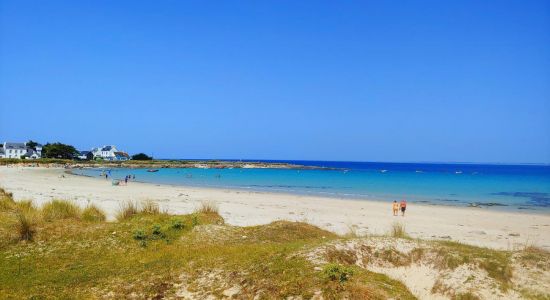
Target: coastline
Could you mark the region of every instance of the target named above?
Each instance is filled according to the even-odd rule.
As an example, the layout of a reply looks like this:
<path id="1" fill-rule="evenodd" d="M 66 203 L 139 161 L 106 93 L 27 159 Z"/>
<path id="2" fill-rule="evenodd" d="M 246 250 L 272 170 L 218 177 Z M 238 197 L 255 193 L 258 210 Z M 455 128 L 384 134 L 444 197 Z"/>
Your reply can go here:
<path id="1" fill-rule="evenodd" d="M 397 221 L 404 224 L 408 233 L 415 238 L 452 240 L 474 245 L 507 250 L 533 245 L 550 251 L 550 215 L 519 212 L 506 212 L 487 209 L 434 205 L 410 204 L 405 217 L 392 217 L 390 203 L 372 200 L 290 194 L 201 187 L 192 187 L 136 182 L 130 182 L 128 186 L 111 186 L 111 181 L 78 175 L 67 175 L 64 168 L 30 168 L 12 165 L 11 167 L 0 167 L 0 186 L 13 193 L 16 200 L 32 199 L 36 205 L 40 205 L 54 198 L 66 199 L 83 206 L 92 203 L 105 210 L 109 219 L 113 220 L 121 202 L 130 200 L 139 201 L 149 199 L 158 202 L 162 209 L 175 214 L 191 213 L 202 201 L 209 200 L 217 202 L 220 207 L 220 213 L 228 224 L 242 226 L 266 224 L 278 220 L 305 221 L 334 232 L 344 234 L 354 231 L 361 235 L 365 234 L 378 235 L 387 233 L 393 223 Z"/>
<path id="2" fill-rule="evenodd" d="M 267 189 L 248 187 L 222 186 L 212 185 L 159 183 L 137 180 L 132 180 L 133 183 L 138 183 L 165 186 L 187 188 L 222 190 L 229 190 L 245 192 L 250 192 L 268 194 L 285 195 L 288 197 L 295 197 L 300 196 L 309 197 L 313 197 L 322 199 L 376 202 L 388 205 L 388 200 L 374 197 L 368 197 L 364 195 L 357 195 L 334 193 L 322 193 L 295 191 Z M 432 202 L 428 200 L 416 201 L 409 200 L 408 203 L 415 206 L 440 207 L 447 207 L 470 210 L 477 209 L 489 211 L 518 213 L 532 215 L 530 214 L 547 216 L 550 215 L 550 210 L 543 210 L 512 208 L 503 208 L 509 205 L 497 204 L 491 205 L 491 202 L 470 202 L 470 205 L 462 205 Z M 84 174 L 79 174 L 72 171 L 75 169 L 65 169 L 65 173 L 74 176 L 80 176 L 88 178 L 98 179 L 104 181 L 96 176 Z M 109 178 L 114 179 L 122 180 L 122 178 Z M 97 169 L 93 167 L 89 169 Z"/>

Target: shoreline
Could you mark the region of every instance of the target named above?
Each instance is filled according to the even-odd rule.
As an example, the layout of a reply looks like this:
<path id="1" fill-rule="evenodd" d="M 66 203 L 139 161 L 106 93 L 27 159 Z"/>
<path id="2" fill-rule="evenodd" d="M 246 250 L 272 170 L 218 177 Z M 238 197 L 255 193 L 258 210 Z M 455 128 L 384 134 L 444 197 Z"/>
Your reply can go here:
<path id="1" fill-rule="evenodd" d="M 386 204 L 396 198 L 386 199 L 374 195 L 352 194 L 346 194 L 335 192 L 312 192 L 296 190 L 291 191 L 284 189 L 264 188 L 253 186 L 231 186 L 200 184 L 170 183 L 157 183 L 148 181 L 132 180 L 132 182 L 141 183 L 156 184 L 175 187 L 222 190 L 226 189 L 237 190 L 244 192 L 256 192 L 260 193 L 285 195 L 290 197 L 299 196 L 356 201 L 367 201 L 384 203 Z M 421 198 L 411 196 L 407 201 L 416 206 L 437 206 L 470 209 L 477 209 L 515 213 L 521 213 L 539 215 L 550 215 L 550 207 L 534 207 L 522 205 L 505 204 L 497 202 L 491 202 L 490 200 L 478 199 L 442 201 L 433 201 L 433 199 Z M 75 173 L 74 171 L 80 169 L 104 169 L 95 167 L 86 167 L 82 168 L 72 168 L 66 169 L 66 172 L 76 176 L 82 176 L 92 178 L 96 178 L 96 176 Z M 124 178 L 112 177 L 109 180 L 115 179 L 120 180 Z M 323 171 L 331 171 L 324 168 Z M 109 169 L 120 169 L 118 167 Z"/>
<path id="2" fill-rule="evenodd" d="M 277 220 L 304 221 L 339 234 L 345 234 L 351 231 L 361 234 L 379 235 L 387 233 L 395 221 L 405 224 L 408 233 L 414 238 L 451 240 L 479 246 L 508 250 L 533 245 L 550 251 L 550 215 L 527 212 L 506 211 L 454 206 L 416 204 L 410 202 L 405 217 L 392 217 L 390 203 L 371 199 L 355 199 L 254 191 L 246 191 L 237 189 L 183 186 L 138 182 L 131 182 L 126 186 L 111 186 L 111 181 L 74 174 L 62 177 L 68 170 L 61 168 L 11 167 L 0 167 L 0 186 L 13 193 L 16 200 L 32 199 L 38 206 L 55 198 L 66 199 L 85 207 L 89 202 L 97 205 L 107 213 L 109 220 L 113 220 L 121 202 L 130 200 L 139 201 L 150 199 L 158 203 L 161 209 L 173 214 L 191 213 L 202 201 L 208 200 L 215 201 L 220 206 L 220 213 L 229 225 L 248 226 L 266 224 Z"/>
<path id="3" fill-rule="evenodd" d="M 135 169 L 144 168 L 142 169 L 183 168 L 212 169 L 231 169 L 229 168 L 244 169 L 254 168 L 261 169 L 280 169 L 303 170 L 344 170 L 340 168 L 315 166 L 295 164 L 284 162 L 241 161 L 207 160 L 135 160 L 119 161 L 87 160 L 78 161 L 65 159 L 44 159 L 26 160 L 6 158 L 0 158 L 0 166 L 33 167 L 62 168 L 122 168 Z"/>

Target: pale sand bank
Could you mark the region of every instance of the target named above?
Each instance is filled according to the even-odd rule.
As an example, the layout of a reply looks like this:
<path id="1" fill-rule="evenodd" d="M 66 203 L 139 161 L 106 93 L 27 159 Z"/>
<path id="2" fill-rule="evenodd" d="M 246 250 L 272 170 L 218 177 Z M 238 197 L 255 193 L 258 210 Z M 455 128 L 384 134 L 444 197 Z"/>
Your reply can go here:
<path id="1" fill-rule="evenodd" d="M 351 226 L 360 234 L 383 234 L 388 232 L 393 222 L 398 221 L 404 224 L 407 231 L 412 237 L 426 239 L 450 239 L 470 244 L 501 249 L 517 249 L 529 244 L 550 250 L 550 214 L 531 214 L 494 211 L 484 208 L 466 208 L 409 204 L 406 217 L 392 217 L 391 204 L 373 201 L 338 199 L 321 197 L 223 189 L 187 187 L 130 182 L 128 186 L 112 186 L 110 180 L 65 174 L 63 179 L 64 170 L 58 169 L 16 167 L 2 166 L 0 170 L 0 186 L 13 193 L 16 200 L 32 199 L 38 206 L 54 198 L 71 200 L 84 207 L 90 202 L 107 211 L 109 219 L 113 219 L 122 201 L 151 199 L 157 201 L 162 209 L 174 214 L 183 214 L 192 212 L 204 200 L 213 200 L 219 204 L 221 214 L 229 224 L 243 226 L 265 224 L 277 220 L 306 221 L 325 229 L 342 234 L 349 232 Z"/>

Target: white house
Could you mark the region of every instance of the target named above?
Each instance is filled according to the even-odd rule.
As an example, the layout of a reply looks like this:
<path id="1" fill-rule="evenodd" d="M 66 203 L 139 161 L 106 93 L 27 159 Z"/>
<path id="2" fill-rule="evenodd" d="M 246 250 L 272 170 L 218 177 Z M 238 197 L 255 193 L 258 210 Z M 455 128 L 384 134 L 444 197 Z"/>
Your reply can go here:
<path id="1" fill-rule="evenodd" d="M 108 145 L 101 147 L 92 149 L 92 153 L 94 157 L 94 159 L 100 159 L 114 161 L 122 161 L 129 160 L 129 156 L 127 153 L 120 151 L 117 150 L 116 146 L 112 145 Z"/>
<path id="2" fill-rule="evenodd" d="M 41 157 L 42 145 L 38 144 L 34 149 L 27 147 L 26 143 L 22 143 L 4 142 L 0 148 L 0 158 L 15 158 L 19 159 L 23 157 L 26 159 L 36 159 Z"/>

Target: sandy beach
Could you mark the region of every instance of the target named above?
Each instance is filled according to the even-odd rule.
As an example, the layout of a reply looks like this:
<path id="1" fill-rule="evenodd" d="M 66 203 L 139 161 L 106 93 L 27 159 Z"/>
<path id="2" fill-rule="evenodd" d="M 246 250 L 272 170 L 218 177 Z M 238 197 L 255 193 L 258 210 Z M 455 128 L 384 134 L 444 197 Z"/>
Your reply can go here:
<path id="1" fill-rule="evenodd" d="M 265 224 L 277 220 L 304 221 L 340 234 L 345 234 L 353 230 L 359 234 L 386 234 L 390 229 L 392 224 L 397 221 L 404 224 L 408 233 L 414 238 L 429 239 L 445 239 L 498 249 L 511 250 L 531 245 L 550 250 L 550 214 L 529 214 L 517 212 L 492 211 L 488 208 L 468 208 L 409 204 L 406 217 L 392 217 L 391 204 L 375 201 L 355 200 L 224 189 L 188 187 L 131 182 L 126 186 L 112 186 L 110 180 L 66 174 L 64 169 L 46 168 L 8 167 L 2 166 L 0 170 L 0 186 L 13 194 L 16 200 L 32 199 L 37 206 L 54 199 L 64 199 L 72 201 L 83 207 L 91 202 L 106 211 L 109 219 L 113 220 L 121 202 L 129 200 L 139 201 L 146 200 L 154 200 L 160 205 L 161 209 L 173 214 L 183 214 L 192 212 L 205 200 L 215 201 L 219 205 L 220 213 L 230 225 L 244 226 Z"/>

